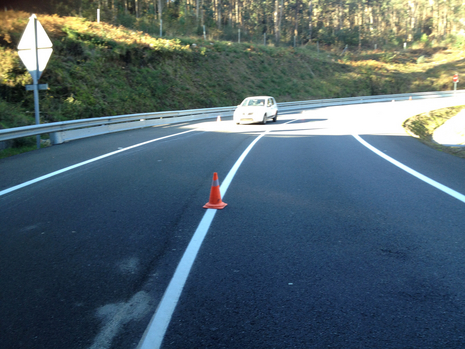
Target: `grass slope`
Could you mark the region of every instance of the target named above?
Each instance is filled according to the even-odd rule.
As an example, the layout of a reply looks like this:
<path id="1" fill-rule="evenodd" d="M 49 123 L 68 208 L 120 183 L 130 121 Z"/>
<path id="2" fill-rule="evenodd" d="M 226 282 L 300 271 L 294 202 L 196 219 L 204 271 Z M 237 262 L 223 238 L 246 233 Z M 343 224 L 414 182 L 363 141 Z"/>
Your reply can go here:
<path id="1" fill-rule="evenodd" d="M 429 112 L 416 115 L 410 118 L 404 122 L 403 126 L 407 131 L 408 133 L 417 138 L 423 143 L 437 150 L 463 158 L 465 158 L 465 148 L 462 146 L 444 146 L 433 141 L 433 132 L 448 120 L 458 114 L 461 110 L 465 108 L 465 105 L 434 110 Z"/>
<path id="2" fill-rule="evenodd" d="M 315 47 L 283 48 L 244 43 L 216 42 L 195 38 L 172 39 L 156 38 L 144 33 L 102 23 L 89 22 L 81 18 L 37 15 L 53 43 L 54 51 L 40 82 L 49 84 L 49 90 L 40 92 L 41 123 L 83 118 L 169 110 L 237 105 L 244 97 L 251 95 L 273 95 L 279 103 L 287 101 L 438 90 L 448 90 L 452 88 L 451 75 L 465 71 L 465 60 L 461 51 L 449 51 L 444 48 L 422 49 L 394 52 L 371 51 L 341 55 L 330 51 L 317 52 Z M 24 90 L 24 85 L 33 81 L 17 56 L 17 46 L 30 15 L 24 12 L 5 11 L 0 13 L 0 128 L 15 127 L 34 123 L 33 93 Z"/>

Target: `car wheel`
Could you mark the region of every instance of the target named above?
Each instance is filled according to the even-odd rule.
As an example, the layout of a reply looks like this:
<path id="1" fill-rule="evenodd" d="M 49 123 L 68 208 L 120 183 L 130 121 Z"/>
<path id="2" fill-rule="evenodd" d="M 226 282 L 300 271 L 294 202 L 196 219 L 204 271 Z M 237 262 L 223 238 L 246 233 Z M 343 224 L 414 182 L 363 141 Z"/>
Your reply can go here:
<path id="1" fill-rule="evenodd" d="M 261 123 L 266 124 L 267 120 L 267 115 L 265 114 L 263 118 L 263 122 Z"/>
<path id="2" fill-rule="evenodd" d="M 274 117 L 273 120 L 273 122 L 276 122 L 277 120 L 278 112 L 277 112 Z"/>

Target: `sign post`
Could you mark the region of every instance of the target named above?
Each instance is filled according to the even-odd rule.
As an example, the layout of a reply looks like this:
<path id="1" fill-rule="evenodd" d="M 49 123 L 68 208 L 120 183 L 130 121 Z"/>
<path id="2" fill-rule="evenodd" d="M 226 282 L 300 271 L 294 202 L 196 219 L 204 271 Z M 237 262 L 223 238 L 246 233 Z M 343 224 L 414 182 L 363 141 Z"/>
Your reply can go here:
<path id="1" fill-rule="evenodd" d="M 456 92 L 457 84 L 459 80 L 458 75 L 459 74 L 454 74 L 453 78 L 454 86 L 454 93 Z"/>
<path id="2" fill-rule="evenodd" d="M 53 45 L 43 27 L 38 20 L 35 14 L 32 14 L 26 27 L 18 46 L 18 53 L 20 58 L 32 76 L 33 81 L 33 85 L 26 85 L 26 90 L 33 90 L 34 94 L 35 118 L 36 124 L 40 124 L 39 101 L 39 90 L 48 88 L 47 84 L 38 84 L 38 81 L 53 51 L 52 47 Z M 37 148 L 40 149 L 40 135 L 37 135 Z"/>

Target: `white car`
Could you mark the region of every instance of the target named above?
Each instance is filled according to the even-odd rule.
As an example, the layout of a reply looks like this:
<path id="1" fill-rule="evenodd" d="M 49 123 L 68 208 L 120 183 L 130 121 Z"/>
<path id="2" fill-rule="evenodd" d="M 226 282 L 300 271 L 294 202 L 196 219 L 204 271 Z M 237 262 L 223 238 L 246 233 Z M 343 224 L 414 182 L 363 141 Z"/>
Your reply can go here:
<path id="1" fill-rule="evenodd" d="M 236 124 L 245 123 L 253 123 L 260 122 L 264 124 L 266 123 L 268 119 L 273 119 L 273 122 L 276 122 L 278 114 L 278 108 L 276 102 L 274 98 L 269 96 L 256 96 L 247 98 L 235 109 L 233 119 Z"/>

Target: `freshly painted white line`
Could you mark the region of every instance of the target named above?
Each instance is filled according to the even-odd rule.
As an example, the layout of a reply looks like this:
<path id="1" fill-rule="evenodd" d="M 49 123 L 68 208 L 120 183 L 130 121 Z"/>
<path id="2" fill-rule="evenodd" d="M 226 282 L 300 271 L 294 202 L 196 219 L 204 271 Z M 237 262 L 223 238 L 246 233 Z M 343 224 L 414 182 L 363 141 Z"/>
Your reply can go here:
<path id="1" fill-rule="evenodd" d="M 207 209 L 188 246 L 163 296 L 161 301 L 144 334 L 138 346 L 138 349 L 156 349 L 160 348 L 171 318 L 188 277 L 189 273 L 208 230 L 217 211 L 216 209 Z M 256 138 L 246 149 L 241 155 L 231 169 L 220 187 L 220 192 L 223 198 L 227 190 L 241 164 L 255 144 L 265 135 L 270 131 L 268 130 Z"/>
<path id="2" fill-rule="evenodd" d="M 60 174 L 71 170 L 85 165 L 108 157 L 128 150 L 148 144 L 154 142 L 176 136 L 184 134 L 195 131 L 194 129 L 187 131 L 171 135 L 155 139 L 141 143 L 125 148 L 96 157 L 74 165 L 61 169 L 31 180 L 4 190 L 0 191 L 0 196 L 4 195 L 41 181 Z"/>
<path id="3" fill-rule="evenodd" d="M 427 177 L 392 158 L 388 156 L 371 145 L 364 140 L 358 135 L 354 134 L 353 136 L 362 144 L 369 149 L 381 157 L 410 174 L 414 176 L 432 186 L 455 198 L 460 201 L 465 202 L 465 195 L 462 194 Z"/>
<path id="4" fill-rule="evenodd" d="M 138 348 L 143 349 L 154 349 L 160 347 L 165 333 L 190 271 L 201 245 L 213 219 L 217 211 L 216 209 L 207 209 L 188 246 L 164 294 L 162 299 L 143 336 Z"/>
<path id="5" fill-rule="evenodd" d="M 262 134 L 255 139 L 247 148 L 238 159 L 231 169 L 223 182 L 220 187 L 220 191 L 222 195 L 223 196 L 226 192 L 228 188 L 238 169 L 247 155 L 256 143 L 264 136 L 268 133 L 269 133 L 269 130 L 268 130 Z"/>

